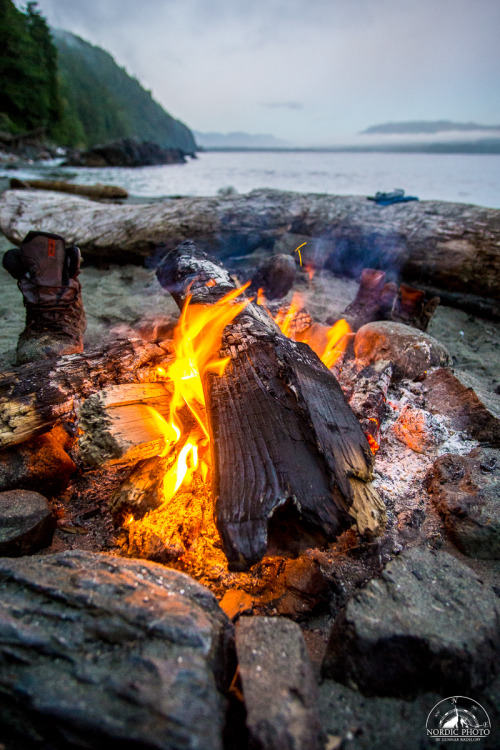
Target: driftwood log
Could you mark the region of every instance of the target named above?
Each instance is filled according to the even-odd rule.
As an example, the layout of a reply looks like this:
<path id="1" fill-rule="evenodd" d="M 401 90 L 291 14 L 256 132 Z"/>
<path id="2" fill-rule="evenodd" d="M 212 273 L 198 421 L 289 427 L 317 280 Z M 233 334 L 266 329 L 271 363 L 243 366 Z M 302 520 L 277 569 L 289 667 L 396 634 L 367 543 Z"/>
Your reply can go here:
<path id="1" fill-rule="evenodd" d="M 123 188 L 111 185 L 96 184 L 92 185 L 83 185 L 60 180 L 23 180 L 16 178 L 10 178 L 10 189 L 30 189 L 60 192 L 100 199 L 126 199 L 129 193 Z"/>
<path id="2" fill-rule="evenodd" d="M 362 197 L 306 194 L 269 190 L 257 190 L 245 195 L 206 198 L 192 197 L 165 200 L 145 205 L 100 205 L 77 197 L 30 191 L 7 191 L 0 201 L 0 228 L 11 241 L 19 243 L 31 228 L 60 233 L 80 247 L 85 257 L 123 262 L 143 262 L 159 244 L 165 243 L 165 249 L 172 249 L 185 239 L 192 238 L 204 249 L 223 257 L 250 251 L 259 246 L 294 255 L 295 249 L 303 243 L 302 258 L 304 264 L 357 276 L 365 266 L 398 272 L 403 280 L 421 287 L 426 284 L 440 294 L 442 290 L 478 296 L 491 301 L 486 310 L 500 297 L 500 210 L 463 204 L 434 201 L 418 201 L 381 207 Z"/>
<path id="3" fill-rule="evenodd" d="M 336 379 L 307 345 L 292 341 L 283 335 L 268 313 L 260 306 L 250 303 L 224 331 L 220 356 L 230 356 L 230 361 L 223 375 L 205 374 L 203 381 L 212 451 L 212 490 L 216 522 L 231 569 L 245 569 L 262 558 L 268 548 L 268 528 L 279 529 L 280 521 L 288 525 L 292 519 L 324 540 L 331 540 L 355 521 L 362 534 L 379 534 L 385 523 L 385 509 L 370 483 L 374 459 L 360 425 L 346 401 Z M 162 286 L 170 291 L 181 308 L 189 293 L 194 303 L 211 304 L 235 288 L 228 272 L 188 241 L 166 254 L 157 269 L 157 276 Z"/>
<path id="4" fill-rule="evenodd" d="M 169 354 L 168 346 L 162 347 L 158 345 L 145 343 L 140 340 L 118 340 L 110 344 L 81 354 L 69 355 L 56 360 L 51 360 L 19 366 L 3 372 L 0 377 L 0 448 L 21 443 L 48 430 L 58 421 L 74 420 L 82 400 L 109 385 L 152 380 L 151 372 L 156 365 L 164 363 Z"/>

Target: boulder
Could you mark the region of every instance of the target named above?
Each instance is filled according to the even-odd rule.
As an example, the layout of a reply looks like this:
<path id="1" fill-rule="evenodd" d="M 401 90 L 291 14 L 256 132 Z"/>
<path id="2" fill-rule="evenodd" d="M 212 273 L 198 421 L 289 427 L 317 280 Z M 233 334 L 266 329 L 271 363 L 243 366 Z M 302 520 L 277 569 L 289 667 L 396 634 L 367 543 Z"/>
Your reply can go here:
<path id="1" fill-rule="evenodd" d="M 73 152 L 65 162 L 63 166 L 82 167 L 135 167 L 178 163 L 182 163 L 186 161 L 184 154 L 180 149 L 168 149 L 151 142 L 140 142 L 131 138 L 124 138 L 101 145 L 97 145 L 83 152 Z"/>
<path id="2" fill-rule="evenodd" d="M 379 321 L 366 324 L 357 331 L 354 342 L 355 357 L 365 366 L 380 360 L 388 360 L 394 364 L 394 379 L 400 379 L 404 378 L 413 379 L 423 376 L 426 371 L 431 368 L 451 365 L 451 358 L 444 346 L 431 336 L 416 329 L 401 323 L 386 321 Z"/>
<path id="3" fill-rule="evenodd" d="M 497 670 L 500 634 L 498 627 L 499 605 L 492 588 L 482 582 L 470 568 L 445 552 L 434 552 L 425 548 L 414 548 L 405 551 L 384 568 L 381 578 L 370 581 L 366 587 L 351 599 L 333 625 L 322 668 L 324 675 L 359 689 L 366 694 L 411 698 L 421 691 L 433 691 L 447 695 L 469 695 L 492 680 Z"/>
<path id="4" fill-rule="evenodd" d="M 13 490 L 0 493 L 0 556 L 13 557 L 32 554 L 51 544 L 52 539 L 56 526 L 56 521 L 45 497 L 36 492 L 23 490 Z"/>
<path id="5" fill-rule="evenodd" d="M 112 747 L 132 747 L 145 750 L 222 750 L 222 736 L 225 719 L 225 700 L 219 691 L 226 683 L 226 659 L 231 647 L 231 627 L 213 595 L 189 576 L 156 564 L 81 551 L 73 551 L 42 557 L 0 561 L 0 722 L 5 734 L 17 732 L 16 737 L 58 750 L 69 747 L 101 750 Z"/>
<path id="6" fill-rule="evenodd" d="M 478 559 L 500 559 L 500 451 L 492 448 L 478 447 L 466 456 L 447 454 L 440 456 L 435 462 L 428 476 L 428 489 L 436 506 L 443 517 L 446 529 L 451 539 L 464 554 Z"/>
<path id="7" fill-rule="evenodd" d="M 283 618 L 257 617 L 241 617 L 236 627 L 236 644 L 240 675 L 247 713 L 247 724 L 250 746 L 264 750 L 320 750 L 320 731 L 316 705 L 317 701 L 317 687 L 303 635 L 298 624 Z"/>

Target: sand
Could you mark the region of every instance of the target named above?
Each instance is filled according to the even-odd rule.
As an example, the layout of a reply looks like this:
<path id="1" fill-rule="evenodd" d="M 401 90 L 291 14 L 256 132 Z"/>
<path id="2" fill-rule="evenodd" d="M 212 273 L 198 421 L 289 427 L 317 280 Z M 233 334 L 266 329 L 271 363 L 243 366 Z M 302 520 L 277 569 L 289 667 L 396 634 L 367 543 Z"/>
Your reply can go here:
<path id="1" fill-rule="evenodd" d="M 152 332 L 159 323 L 165 331 L 178 318 L 178 310 L 171 296 L 160 287 L 153 270 L 130 265 L 124 266 L 111 266 L 107 271 L 83 264 L 80 276 L 84 304 L 88 322 L 84 346 L 90 347 L 121 336 L 138 336 L 138 330 Z M 456 309 L 439 306 L 428 332 L 445 345 L 453 358 L 456 367 L 476 376 L 488 390 L 500 390 L 500 324 L 473 316 Z M 317 274 L 310 283 L 304 274 L 295 287 L 303 295 L 305 304 L 316 321 L 325 322 L 328 317 L 337 318 L 356 293 L 358 285 L 354 280 L 339 278 L 326 271 Z M 2 267 L 0 273 L 0 367 L 4 369 L 14 363 L 17 338 L 24 326 L 24 311 L 21 294 L 15 282 Z M 10 246 L 8 240 L 0 234 L 0 258 Z"/>

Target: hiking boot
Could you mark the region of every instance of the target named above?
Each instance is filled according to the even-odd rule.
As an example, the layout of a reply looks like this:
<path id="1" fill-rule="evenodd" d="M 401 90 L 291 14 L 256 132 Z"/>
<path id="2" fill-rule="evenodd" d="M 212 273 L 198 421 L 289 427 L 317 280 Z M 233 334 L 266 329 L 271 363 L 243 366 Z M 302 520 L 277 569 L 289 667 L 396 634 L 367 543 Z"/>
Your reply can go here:
<path id="1" fill-rule="evenodd" d="M 83 334 L 87 325 L 81 295 L 81 286 L 77 278 L 80 268 L 80 250 L 76 247 L 67 247 L 64 238 L 56 234 L 30 231 L 19 248 L 10 250 L 4 255 L 3 266 L 18 281 L 26 311 L 26 327 L 19 337 L 16 351 L 17 365 L 83 351 Z"/>

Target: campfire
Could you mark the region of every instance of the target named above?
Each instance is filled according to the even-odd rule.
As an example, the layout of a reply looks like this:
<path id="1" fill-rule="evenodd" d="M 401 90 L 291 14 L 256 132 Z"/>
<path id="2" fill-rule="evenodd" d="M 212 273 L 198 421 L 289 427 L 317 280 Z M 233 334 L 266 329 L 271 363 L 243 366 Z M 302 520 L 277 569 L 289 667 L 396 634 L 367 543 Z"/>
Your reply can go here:
<path id="1" fill-rule="evenodd" d="M 129 529 L 129 544 L 136 553 L 143 537 L 154 533 L 163 548 L 162 561 L 175 561 L 183 557 L 184 545 L 178 541 L 180 527 L 186 536 L 185 515 L 189 507 L 191 534 L 202 535 L 201 526 L 209 527 L 211 539 L 218 536 L 231 570 L 244 570 L 259 561 L 274 544 L 294 550 L 301 535 L 306 546 L 325 544 L 357 522 L 359 534 L 370 537 L 381 532 L 384 525 L 384 507 L 370 484 L 373 456 L 366 438 L 329 368 L 342 358 L 347 345 L 349 326 L 344 320 L 323 331 L 312 325 L 305 327 L 298 297 L 274 316 L 265 306 L 246 294 L 249 284 L 236 288 L 228 273 L 188 242 L 166 256 L 156 272 L 163 286 L 169 289 L 182 309 L 169 360 L 155 368 L 155 381 L 168 391 L 168 413 L 162 413 L 151 404 L 145 406 L 162 441 L 162 449 L 135 469 L 115 497 L 112 508 Z M 93 445 L 103 438 L 86 406 L 82 409 L 80 446 L 85 456 L 91 453 Z M 217 533 L 207 518 L 211 485 Z M 321 358 L 305 343 L 309 340 Z M 279 532 L 285 524 L 286 534 Z"/>

